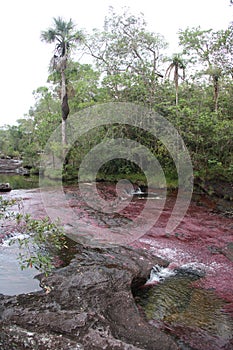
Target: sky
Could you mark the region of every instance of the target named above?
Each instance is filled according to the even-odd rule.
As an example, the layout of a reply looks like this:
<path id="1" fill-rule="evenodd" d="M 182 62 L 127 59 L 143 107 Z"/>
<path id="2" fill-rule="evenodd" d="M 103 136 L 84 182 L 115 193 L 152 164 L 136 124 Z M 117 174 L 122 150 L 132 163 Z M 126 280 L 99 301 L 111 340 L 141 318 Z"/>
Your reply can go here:
<path id="1" fill-rule="evenodd" d="M 202 29 L 225 29 L 233 19 L 233 6 L 229 6 L 230 0 L 128 0 L 62 0 L 8 0 L 1 6 L 0 19 L 1 46 L 0 63 L 1 70 L 0 87 L 0 126 L 17 124 L 17 119 L 23 118 L 28 112 L 30 107 L 34 105 L 33 90 L 45 85 L 48 75 L 48 66 L 53 50 L 53 46 L 40 41 L 40 32 L 52 26 L 52 18 L 60 16 L 67 20 L 72 19 L 77 25 L 77 29 L 84 29 L 89 32 L 94 28 L 102 29 L 104 18 L 108 13 L 109 6 L 113 6 L 118 13 L 124 7 L 128 7 L 131 13 L 136 15 L 142 12 L 148 24 L 148 30 L 164 35 L 169 44 L 171 52 L 177 52 L 178 38 L 177 31 L 189 27 L 196 27 L 200 25 Z"/>

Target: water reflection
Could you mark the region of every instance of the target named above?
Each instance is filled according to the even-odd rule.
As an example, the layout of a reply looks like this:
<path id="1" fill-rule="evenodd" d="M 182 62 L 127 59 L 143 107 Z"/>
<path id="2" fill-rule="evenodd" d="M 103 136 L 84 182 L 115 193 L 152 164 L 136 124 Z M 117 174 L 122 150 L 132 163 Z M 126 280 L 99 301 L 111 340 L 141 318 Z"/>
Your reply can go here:
<path id="1" fill-rule="evenodd" d="M 7 244 L 0 246 L 0 293 L 8 295 L 12 295 L 31 292 L 41 290 L 38 279 L 33 278 L 38 274 L 38 270 L 31 268 L 22 271 L 18 262 L 17 257 L 19 253 L 19 250 L 15 243 L 13 246 L 7 246 Z"/>
<path id="2" fill-rule="evenodd" d="M 28 189 L 37 188 L 39 185 L 39 177 L 37 176 L 26 176 L 11 174 L 0 174 L 0 183 L 9 183 L 12 189 Z"/>

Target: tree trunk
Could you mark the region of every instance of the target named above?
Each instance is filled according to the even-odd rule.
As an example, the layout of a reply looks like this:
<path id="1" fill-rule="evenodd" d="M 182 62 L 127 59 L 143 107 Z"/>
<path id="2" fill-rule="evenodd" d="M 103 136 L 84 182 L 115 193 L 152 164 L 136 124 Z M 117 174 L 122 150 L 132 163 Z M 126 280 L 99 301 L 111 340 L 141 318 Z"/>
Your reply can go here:
<path id="1" fill-rule="evenodd" d="M 69 114 L 69 109 L 67 91 L 66 84 L 65 69 L 62 69 L 61 74 L 61 101 L 62 119 L 62 142 L 63 148 L 67 144 L 66 135 L 66 121 Z"/>
<path id="2" fill-rule="evenodd" d="M 176 97 L 176 106 L 178 106 L 178 81 L 179 77 L 178 70 L 178 65 L 175 65 L 174 78 L 175 83 Z"/>
<path id="3" fill-rule="evenodd" d="M 218 106 L 219 90 L 219 78 L 216 76 L 213 77 L 214 89 L 214 109 L 216 113 L 218 110 Z"/>
<path id="4" fill-rule="evenodd" d="M 66 120 L 62 119 L 61 129 L 62 133 L 62 141 L 63 149 L 65 149 L 65 145 L 67 144 L 66 133 Z"/>

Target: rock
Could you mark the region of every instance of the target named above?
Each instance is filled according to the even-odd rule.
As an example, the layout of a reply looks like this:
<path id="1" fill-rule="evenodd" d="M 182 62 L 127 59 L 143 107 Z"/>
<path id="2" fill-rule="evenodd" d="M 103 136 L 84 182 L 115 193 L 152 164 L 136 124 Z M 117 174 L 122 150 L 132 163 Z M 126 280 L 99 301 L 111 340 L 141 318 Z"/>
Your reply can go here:
<path id="1" fill-rule="evenodd" d="M 49 277 L 39 276 L 40 281 L 45 291 L 8 297 L 0 294 L 0 347 L 5 350 L 37 349 L 50 350 L 60 349 L 117 350 L 138 350 L 142 349 L 155 350 L 175 350 L 179 348 L 171 337 L 148 323 L 143 317 L 137 308 L 133 296 L 134 290 L 145 283 L 149 276 L 151 269 L 155 264 L 168 265 L 166 261 L 151 256 L 143 250 L 136 250 L 126 247 L 100 248 L 87 248 L 78 246 L 79 252 L 68 266 L 56 270 Z"/>
<path id="2" fill-rule="evenodd" d="M 214 196 L 218 198 L 222 198 L 226 200 L 232 201 L 233 199 L 233 183 L 224 179 L 224 180 L 219 178 L 214 180 L 203 180 L 197 177 L 195 180 L 195 186 L 200 188 L 203 192 L 208 194 L 209 195 Z"/>
<path id="3" fill-rule="evenodd" d="M 195 268 L 191 266 L 182 266 L 177 268 L 173 271 L 176 273 L 176 277 L 187 277 L 193 280 L 196 280 L 205 276 L 205 271 L 197 268 Z"/>
<path id="4" fill-rule="evenodd" d="M 22 160 L 12 159 L 8 157 L 9 158 L 0 158 L 0 173 L 10 173 L 23 174 L 28 174 L 28 170 L 22 167 Z"/>
<path id="5" fill-rule="evenodd" d="M 233 244 L 231 241 L 230 244 L 229 242 L 225 248 L 221 250 L 221 253 L 227 257 L 225 258 L 227 258 L 231 261 L 233 262 Z"/>
<path id="6" fill-rule="evenodd" d="M 10 192 L 12 189 L 9 183 L 0 183 L 0 192 Z"/>

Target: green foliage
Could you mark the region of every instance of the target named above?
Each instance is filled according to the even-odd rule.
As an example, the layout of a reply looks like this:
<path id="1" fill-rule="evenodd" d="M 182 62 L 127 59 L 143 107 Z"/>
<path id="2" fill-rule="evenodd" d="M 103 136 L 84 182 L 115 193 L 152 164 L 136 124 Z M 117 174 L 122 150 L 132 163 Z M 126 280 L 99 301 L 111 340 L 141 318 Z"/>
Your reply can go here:
<path id="1" fill-rule="evenodd" d="M 33 219 L 29 215 L 25 215 L 17 214 L 16 217 L 17 224 L 21 231 L 25 234 L 24 238 L 16 238 L 11 240 L 11 244 L 16 242 L 21 250 L 18 259 L 20 264 L 21 270 L 30 267 L 34 267 L 47 275 L 51 272 L 54 267 L 54 256 L 58 255 L 61 250 L 68 248 L 66 244 L 66 238 L 62 227 L 59 222 L 51 223 L 48 217 L 39 220 Z"/>
<path id="2" fill-rule="evenodd" d="M 13 213 L 9 211 L 9 207 L 10 207 L 16 203 L 16 201 L 12 199 L 11 200 L 3 198 L 4 197 L 0 196 L 0 220 L 12 218 L 13 217 Z"/>
<path id="3" fill-rule="evenodd" d="M 52 223 L 48 217 L 38 220 L 34 219 L 28 214 L 20 214 L 21 204 L 22 204 L 20 200 L 11 200 L 5 199 L 0 195 L 0 217 L 3 228 L 11 219 L 12 225 L 15 224 L 14 230 L 23 234 L 23 237 L 10 239 L 10 245 L 16 243 L 20 249 L 18 259 L 22 270 L 29 267 L 34 267 L 47 275 L 51 272 L 54 267 L 54 258 L 62 251 L 67 248 L 67 242 L 65 234 L 64 236 L 64 231 L 59 221 Z M 9 208 L 13 205 L 18 205 L 19 210 L 17 213 Z"/>
<path id="4" fill-rule="evenodd" d="M 232 179 L 233 149 L 232 140 L 233 120 L 232 116 L 233 104 L 233 86 L 232 82 L 233 70 L 233 27 L 232 23 L 225 29 L 215 31 L 210 29 L 204 30 L 199 27 L 179 30 L 180 52 L 165 59 L 166 42 L 160 34 L 149 32 L 143 14 L 137 16 L 125 11 L 117 14 L 112 7 L 104 23 L 103 30 L 94 30 L 92 34 L 84 38 L 81 32 L 77 32 L 72 20 L 66 22 L 60 18 L 54 20 L 54 27 L 41 34 L 46 42 L 55 42 L 59 45 L 55 47 L 56 65 L 62 56 L 63 40 L 68 44 L 69 58 L 66 62 L 66 85 L 70 108 L 70 112 L 74 113 L 95 104 L 111 101 L 123 101 L 139 103 L 148 106 L 169 120 L 177 129 L 183 138 L 189 150 L 193 163 L 195 172 L 211 173 L 213 177 L 222 172 Z M 49 137 L 55 128 L 60 127 L 61 72 L 54 67 L 48 78 L 49 87 L 43 86 L 34 91 L 35 103 L 26 117 L 18 121 L 18 126 L 6 127 L 0 131 L 0 144 L 1 152 L 6 155 L 23 157 L 24 165 L 38 169 L 40 158 Z M 167 173 L 176 174 L 174 164 L 164 145 L 139 129 L 126 126 L 106 125 L 81 137 L 69 151 L 63 173 L 64 179 L 70 179 L 78 176 L 78 170 L 84 156 L 101 141 L 119 137 L 129 138 L 142 143 L 155 155 Z M 102 174 L 113 176 L 117 173 L 139 173 L 134 164 L 125 163 L 121 158 L 107 165 L 100 170 Z M 78 38 L 83 43 L 84 53 L 88 52 L 92 57 L 94 65 L 82 64 L 71 58 L 70 51 Z M 54 30 L 61 34 L 66 27 L 66 36 L 57 43 Z M 59 146 L 55 143 L 53 148 L 55 161 L 60 151 Z M 168 77 L 173 71 L 172 82 Z"/>
<path id="5" fill-rule="evenodd" d="M 93 34 L 85 43 L 90 53 L 94 59 L 99 70 L 104 73 L 103 85 L 107 88 L 112 99 L 124 100 L 128 97 L 124 95 L 125 90 L 130 96 L 130 90 L 139 87 L 140 81 L 140 91 L 143 87 L 144 101 L 152 104 L 157 80 L 163 76 L 160 72 L 160 65 L 162 61 L 162 52 L 167 46 L 163 36 L 157 33 L 152 33 L 147 30 L 145 21 L 143 15 L 137 16 L 133 15 L 126 11 L 121 14 L 117 14 L 111 7 L 109 16 L 105 18 L 104 31 L 99 31 L 95 30 Z M 143 101 L 142 96 L 139 100 Z M 139 96 L 137 93 L 137 100 Z"/>
<path id="6" fill-rule="evenodd" d="M 83 40 L 83 32 L 76 30 L 75 25 L 72 20 L 66 21 L 62 17 L 53 18 L 53 26 L 47 30 L 41 32 L 41 40 L 50 43 L 56 43 L 56 49 L 55 53 L 58 57 L 62 57 L 67 55 L 67 53 L 71 51 L 71 49 L 75 47 L 75 44 Z"/>

